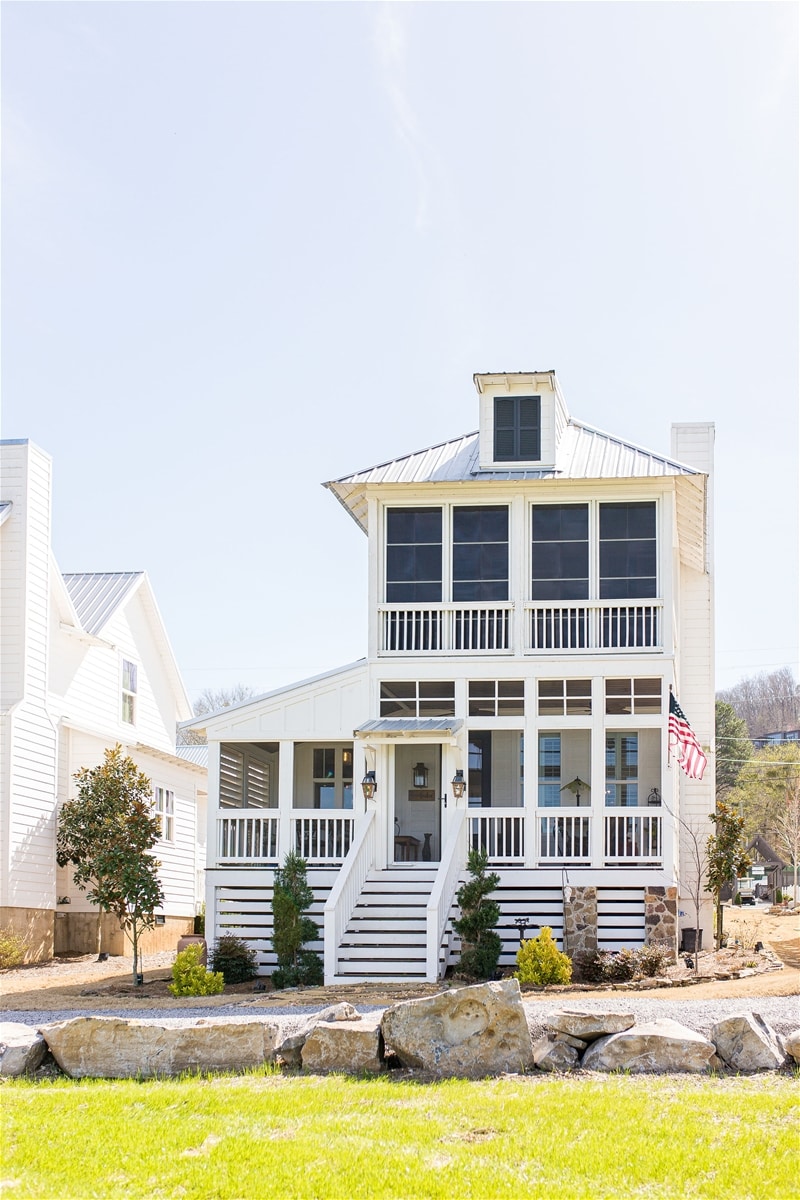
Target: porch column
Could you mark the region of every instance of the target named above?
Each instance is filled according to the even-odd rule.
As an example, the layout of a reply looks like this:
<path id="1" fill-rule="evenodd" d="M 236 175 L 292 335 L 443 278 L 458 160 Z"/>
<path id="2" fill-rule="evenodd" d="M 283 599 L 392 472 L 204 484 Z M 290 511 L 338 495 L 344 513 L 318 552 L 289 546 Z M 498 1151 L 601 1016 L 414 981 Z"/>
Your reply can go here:
<path id="1" fill-rule="evenodd" d="M 663 945 L 672 955 L 677 956 L 678 942 L 677 887 L 647 886 L 645 890 L 645 945 Z"/>
<path id="2" fill-rule="evenodd" d="M 605 694 L 604 676 L 595 676 L 592 682 L 591 770 L 591 864 L 593 869 L 603 869 L 605 858 Z"/>
<path id="3" fill-rule="evenodd" d="M 279 784 L 278 789 L 279 811 L 279 835 L 278 846 L 279 860 L 282 864 L 285 854 L 294 848 L 291 838 L 291 811 L 294 806 L 294 742 L 282 740 L 279 744 Z"/>
<path id="4" fill-rule="evenodd" d="M 563 950 L 573 959 L 589 959 L 597 952 L 598 944 L 597 889 L 593 886 L 573 886 L 568 889 L 570 896 L 569 901 L 565 890 L 564 903 L 564 925 Z"/>
<path id="5" fill-rule="evenodd" d="M 215 892 L 214 873 L 209 869 L 217 866 L 219 853 L 218 823 L 219 815 L 220 751 L 220 741 L 210 741 L 208 747 L 208 784 L 206 821 L 207 825 L 205 892 L 205 906 L 206 912 L 205 935 L 208 943 L 212 944 L 217 939 Z"/>

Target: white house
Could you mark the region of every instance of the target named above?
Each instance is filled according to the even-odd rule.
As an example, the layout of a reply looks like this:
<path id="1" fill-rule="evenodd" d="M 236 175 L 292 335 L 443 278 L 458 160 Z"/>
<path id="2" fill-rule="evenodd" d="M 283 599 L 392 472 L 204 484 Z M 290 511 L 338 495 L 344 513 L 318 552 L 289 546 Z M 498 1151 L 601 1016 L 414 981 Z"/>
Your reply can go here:
<path id="1" fill-rule="evenodd" d="M 498 875 L 505 963 L 512 962 L 521 929 L 549 925 L 570 954 L 658 940 L 675 945 L 682 928 L 694 927 L 692 866 L 680 833 L 686 826 L 705 840 L 714 803 L 712 768 L 700 780 L 685 777 L 668 745 L 670 688 L 707 750 L 714 731 L 712 546 L 711 529 L 713 426 L 703 423 L 673 425 L 671 456 L 654 453 L 571 418 L 553 372 L 476 375 L 479 431 L 325 484 L 369 538 L 367 658 L 194 722 L 207 730 L 210 753 L 206 931 L 234 928 L 257 945 L 263 972 L 271 970 L 271 880 L 289 849 L 308 859 L 328 981 L 440 976 L 455 954 L 450 922 L 469 847 L 485 847 Z M 709 938 L 710 915 L 705 897 L 700 921 Z"/>
<path id="2" fill-rule="evenodd" d="M 162 839 L 157 849 L 165 906 L 157 928 L 145 937 L 144 950 L 175 946 L 176 937 L 190 929 L 204 888 L 206 767 L 176 752 L 176 722 L 186 720 L 192 712 L 147 576 L 144 572 L 60 574 L 51 550 L 51 459 L 28 440 L 0 442 L 0 862 L 0 926 L 10 925 L 28 939 L 31 960 L 59 953 L 92 951 L 96 944 L 96 911 L 72 883 L 70 870 L 56 867 L 55 841 L 59 802 L 75 794 L 74 772 L 102 763 L 105 749 L 118 743 L 152 781 L 154 804 L 162 819 Z M 104 950 L 125 953 L 123 936 L 110 916 L 104 919 Z"/>

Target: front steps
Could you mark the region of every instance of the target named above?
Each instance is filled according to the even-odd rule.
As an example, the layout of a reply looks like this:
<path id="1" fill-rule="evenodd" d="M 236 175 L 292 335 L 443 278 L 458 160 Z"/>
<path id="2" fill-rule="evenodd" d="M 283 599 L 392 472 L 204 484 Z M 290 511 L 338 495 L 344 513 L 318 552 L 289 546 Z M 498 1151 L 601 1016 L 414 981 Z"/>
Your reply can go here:
<path id="1" fill-rule="evenodd" d="M 336 975 L 337 982 L 396 982 L 406 980 L 424 980 L 426 975 L 426 911 L 436 874 L 436 863 L 427 868 L 414 865 L 392 867 L 370 873 L 363 887 L 357 904 L 338 949 Z"/>

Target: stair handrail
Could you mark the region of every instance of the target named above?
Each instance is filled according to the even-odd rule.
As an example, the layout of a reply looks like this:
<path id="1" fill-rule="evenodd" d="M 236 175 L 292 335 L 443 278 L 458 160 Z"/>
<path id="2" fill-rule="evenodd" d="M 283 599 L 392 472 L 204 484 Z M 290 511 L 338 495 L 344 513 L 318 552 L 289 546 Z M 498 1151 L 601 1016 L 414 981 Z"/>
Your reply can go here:
<path id="1" fill-rule="evenodd" d="M 339 946 L 349 921 L 354 911 L 363 886 L 376 858 L 377 840 L 376 830 L 377 826 L 376 811 L 373 807 L 359 818 L 356 823 L 350 848 L 342 864 L 333 887 L 324 906 L 324 974 L 326 987 L 333 983 L 337 972 Z"/>
<path id="2" fill-rule="evenodd" d="M 461 809 L 454 818 L 447 841 L 444 846 L 426 910 L 426 982 L 437 982 L 439 978 L 439 957 L 442 938 L 460 876 L 466 865 L 466 809 Z"/>

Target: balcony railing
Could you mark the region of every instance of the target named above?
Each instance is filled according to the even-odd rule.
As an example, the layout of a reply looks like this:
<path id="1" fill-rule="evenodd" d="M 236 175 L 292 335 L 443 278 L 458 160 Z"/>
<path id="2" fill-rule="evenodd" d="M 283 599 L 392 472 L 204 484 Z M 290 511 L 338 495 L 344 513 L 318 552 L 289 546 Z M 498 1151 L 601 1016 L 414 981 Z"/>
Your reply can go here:
<path id="1" fill-rule="evenodd" d="M 291 822 L 293 831 L 292 842 L 294 852 L 311 863 L 331 863 L 342 862 L 349 851 L 353 836 L 354 818 L 352 813 L 342 812 L 307 815 L 299 816 L 296 810 Z"/>
<path id="2" fill-rule="evenodd" d="M 277 861 L 279 853 L 279 819 L 277 815 L 255 817 L 249 816 L 229 816 L 217 820 L 217 862 L 223 864 L 233 862 L 270 862 Z"/>
<path id="3" fill-rule="evenodd" d="M 626 603 L 614 602 L 587 601 L 546 604 L 526 604 L 527 651 L 633 650 L 662 648 L 662 601 L 637 601 Z"/>
<path id="4" fill-rule="evenodd" d="M 281 843 L 279 815 L 275 812 L 268 816 L 241 815 L 220 817 L 217 821 L 217 863 L 223 865 L 251 863 L 257 864 L 278 863 L 289 848 L 312 864 L 339 864 L 345 859 L 352 841 L 354 824 L 353 812 L 323 812 L 295 809 L 290 816 L 288 846 Z"/>
<path id="5" fill-rule="evenodd" d="M 603 866 L 630 866 L 661 863 L 663 855 L 663 816 L 647 810 L 639 812 L 627 811 L 604 812 L 602 819 L 604 832 L 603 855 Z M 538 862 L 542 866 L 592 864 L 597 849 L 593 843 L 594 834 L 599 824 L 598 818 L 587 810 L 540 810 L 538 814 L 539 836 Z"/>
<path id="6" fill-rule="evenodd" d="M 589 864 L 591 860 L 591 814 L 586 811 L 571 811 L 563 809 L 545 813 L 539 811 L 539 863 L 545 865 L 576 864 Z"/>
<path id="7" fill-rule="evenodd" d="M 381 639 L 380 651 L 384 654 L 491 653 L 509 651 L 511 647 L 511 616 L 513 605 L 508 603 L 487 606 L 444 604 L 432 605 L 380 605 Z"/>
<path id="8" fill-rule="evenodd" d="M 662 856 L 662 816 L 650 813 L 605 814 L 605 828 L 604 857 L 606 865 L 659 862 Z"/>
<path id="9" fill-rule="evenodd" d="M 491 864 L 519 864 L 524 861 L 525 851 L 525 813 L 519 809 L 486 809 L 477 813 L 473 811 L 468 815 L 469 849 L 486 850 Z"/>

